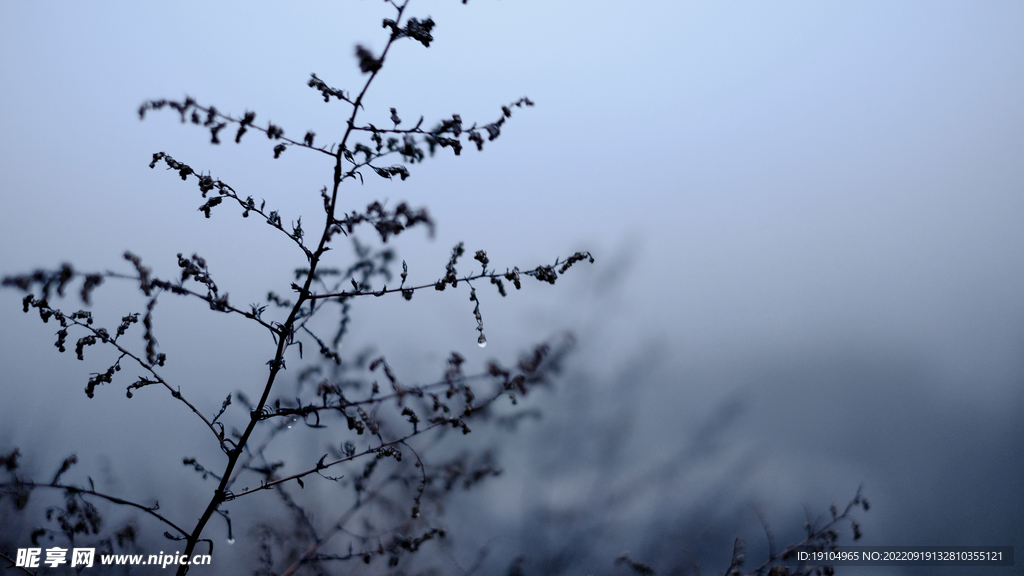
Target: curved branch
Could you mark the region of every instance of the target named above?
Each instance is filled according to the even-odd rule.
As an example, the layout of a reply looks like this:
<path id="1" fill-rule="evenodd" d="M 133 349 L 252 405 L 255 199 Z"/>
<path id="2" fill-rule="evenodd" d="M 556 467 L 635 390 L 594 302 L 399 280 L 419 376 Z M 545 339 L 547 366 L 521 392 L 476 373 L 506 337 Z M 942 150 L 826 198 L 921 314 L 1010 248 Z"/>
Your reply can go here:
<path id="1" fill-rule="evenodd" d="M 216 429 L 211 421 L 204 416 L 198 409 L 181 394 L 180 390 L 176 390 L 156 371 L 152 365 L 117 342 L 115 337 L 111 337 L 108 332 L 104 329 L 94 327 L 47 305 L 43 301 L 35 303 L 35 306 L 50 311 L 57 317 L 66 323 L 81 327 L 90 332 L 103 343 L 111 345 L 121 353 L 121 357 L 129 357 L 154 377 L 155 381 L 163 385 L 171 394 L 175 398 L 179 400 L 198 416 L 215 435 L 219 442 L 223 445 L 223 437 Z"/>
<path id="2" fill-rule="evenodd" d="M 71 493 L 89 495 L 104 499 L 112 503 L 132 507 L 140 510 L 159 520 L 176 531 L 183 537 L 188 537 L 188 532 L 155 511 L 159 509 L 158 503 L 151 507 L 142 505 L 125 499 L 91 490 L 63 484 L 42 484 L 29 481 L 17 481 L 12 483 L 0 483 L 0 487 L 9 487 L 13 488 L 26 487 L 31 489 L 50 488 L 59 489 Z"/>

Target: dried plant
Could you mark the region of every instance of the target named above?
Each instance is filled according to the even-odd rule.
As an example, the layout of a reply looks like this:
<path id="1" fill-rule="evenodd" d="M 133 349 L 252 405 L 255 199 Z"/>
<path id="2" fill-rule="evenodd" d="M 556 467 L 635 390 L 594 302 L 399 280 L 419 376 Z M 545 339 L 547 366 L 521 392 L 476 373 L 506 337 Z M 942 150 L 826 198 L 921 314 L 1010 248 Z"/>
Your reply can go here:
<path id="1" fill-rule="evenodd" d="M 231 542 L 236 530 L 227 507 L 241 499 L 271 499 L 280 509 L 277 516 L 244 527 L 259 544 L 252 571 L 269 574 L 393 571 L 424 545 L 446 535 L 437 517 L 453 490 L 469 488 L 501 472 L 491 451 L 449 449 L 452 431 L 467 435 L 479 424 L 510 419 L 496 408 L 503 402 L 513 403 L 553 376 L 573 340 L 564 338 L 537 345 L 510 366 L 491 361 L 481 373 L 464 372 L 465 357 L 453 351 L 436 379 L 415 381 L 399 375 L 382 355 L 342 356 L 353 305 L 369 297 L 398 296 L 409 301 L 420 292 L 468 289 L 478 345 L 487 345 L 478 289 L 489 283 L 502 297 L 531 279 L 553 284 L 576 263 L 595 260 L 585 251 L 533 267 L 494 267 L 485 250 L 473 250 L 471 270 L 463 266 L 467 248 L 456 244 L 441 275 L 430 282 L 411 282 L 408 263 L 399 260 L 386 243 L 416 227 L 432 235 L 434 224 L 426 208 L 375 201 L 361 210 L 343 211 L 342 185 L 374 177 L 406 181 L 413 166 L 448 148 L 456 157 L 470 144 L 478 150 L 497 138 L 512 114 L 535 104 L 524 96 L 499 107 L 491 122 L 465 122 L 458 113 L 431 124 L 405 121 L 390 107 L 390 127 L 362 121 L 370 86 L 384 68 L 394 43 L 410 40 L 429 48 L 435 21 L 406 15 L 408 2 L 385 1 L 395 13 L 382 21 L 388 40 L 379 54 L 357 44 L 354 57 L 366 80 L 356 92 L 341 91 L 312 73 L 307 84 L 326 102 L 346 107 L 344 130 L 327 144 L 312 131 L 294 139 L 274 122 L 259 123 L 255 111 L 231 114 L 192 99 L 147 101 L 137 110 L 141 119 L 151 112 L 173 110 L 185 122 L 204 128 L 215 146 L 227 137 L 239 144 L 247 133 L 260 133 L 270 141 L 273 159 L 293 148 L 320 156 L 329 164 L 330 182 L 319 191 L 323 209 L 314 232 L 308 234 L 301 217 L 292 220 L 256 197 L 164 152 L 154 153 L 149 167 L 163 166 L 198 186 L 206 219 L 231 207 L 245 218 L 255 216 L 301 252 L 306 264 L 295 271 L 289 295 L 269 292 L 263 302 L 240 306 L 216 280 L 207 259 L 198 254 L 177 254 L 177 270 L 170 276 L 158 274 L 133 252 L 124 253 L 128 271 L 79 272 L 71 265 L 3 278 L 3 285 L 23 291 L 22 309 L 58 326 L 55 347 L 62 353 L 72 346 L 78 359 L 86 361 L 86 349 L 98 345 L 114 352 L 114 361 L 88 377 L 84 392 L 91 399 L 107 384 L 124 384 L 127 396 L 164 391 L 198 424 L 221 454 L 181 459 L 195 474 L 208 498 L 195 510 L 165 510 L 97 490 L 90 477 L 87 486 L 61 480 L 78 459 L 67 457 L 49 482 L 20 476 L 19 449 L 0 455 L 7 481 L 0 484 L 1 495 L 11 514 L 26 507 L 34 491 L 54 491 L 63 495 L 63 504 L 46 510 L 47 523 L 31 532 L 31 541 L 90 542 L 100 551 L 131 550 L 139 534 L 158 525 L 168 539 L 183 544 L 183 556 L 214 552 L 213 521 L 220 518 Z M 186 360 L 161 349 L 154 312 L 161 299 L 175 297 L 201 302 L 213 312 L 244 318 L 252 328 L 269 334 L 275 345 L 261 385 L 241 388 L 213 407 L 190 400 L 190 385 L 167 376 L 164 367 Z M 142 310 L 127 312 L 107 328 L 87 309 L 68 311 L 56 305 L 72 289 L 87 308 L 96 289 L 111 280 L 136 285 L 145 302 Z M 317 457 L 297 452 L 298 469 L 270 456 L 270 447 L 292 426 L 339 431 Z M 107 529 L 99 505 L 105 504 L 141 512 L 141 518 Z M 332 507 L 301 495 L 311 481 L 330 487 Z M 832 524 L 808 532 L 809 545 L 834 544 Z M 625 554 L 614 563 L 638 573 L 654 573 L 654 568 Z M 379 237 L 379 248 L 358 240 L 361 230 Z M 282 376 L 297 356 L 302 365 L 292 380 Z M 733 574 L 743 562 L 738 551 L 728 572 Z M 339 244 L 349 244 L 352 255 L 342 259 Z M 310 347 L 318 353 L 317 359 L 302 358 Z M 125 380 L 119 372 L 143 372 Z M 786 552 L 774 553 L 762 570 Z"/>

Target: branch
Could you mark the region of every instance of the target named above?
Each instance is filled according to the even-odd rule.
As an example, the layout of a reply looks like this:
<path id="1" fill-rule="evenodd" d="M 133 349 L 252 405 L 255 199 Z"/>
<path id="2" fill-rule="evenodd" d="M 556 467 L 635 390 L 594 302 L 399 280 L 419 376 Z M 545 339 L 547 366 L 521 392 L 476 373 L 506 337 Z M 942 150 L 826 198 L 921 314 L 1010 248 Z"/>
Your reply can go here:
<path id="1" fill-rule="evenodd" d="M 334 155 L 331 151 L 312 145 L 313 138 L 309 134 L 300 142 L 284 136 L 284 130 L 270 122 L 264 127 L 253 124 L 256 114 L 252 112 L 246 112 L 243 117 L 237 118 L 220 112 L 213 106 L 206 107 L 199 104 L 191 97 L 186 96 L 185 100 L 179 102 L 165 99 L 151 100 L 144 102 L 138 110 L 140 119 L 144 119 L 147 110 L 160 110 L 166 106 L 178 111 L 184 123 L 188 117 L 193 124 L 208 127 L 211 133 L 211 143 L 220 145 L 219 132 L 228 124 L 235 124 L 239 126 L 235 141 L 239 144 L 241 138 L 250 128 L 267 135 L 269 139 L 283 141 L 289 146 L 296 146 L 320 152 L 329 156 Z M 280 155 L 280 150 L 275 148 L 275 159 Z M 200 113 L 206 115 L 205 120 L 201 117 Z"/>
<path id="2" fill-rule="evenodd" d="M 244 201 L 231 186 L 218 179 L 214 179 L 208 175 L 199 175 L 188 165 L 178 161 L 164 152 L 154 153 L 149 167 L 154 169 L 157 163 L 164 162 L 170 170 L 177 170 L 182 180 L 187 180 L 190 175 L 196 177 L 203 198 L 207 198 L 207 194 L 215 188 L 219 195 L 212 197 L 197 210 L 202 211 L 208 219 L 214 207 L 220 204 L 225 197 L 235 200 L 243 209 L 243 217 L 247 219 L 251 211 L 264 217 L 268 225 L 279 230 L 287 236 L 301 248 L 309 260 L 313 255 L 303 242 L 304 233 L 301 227 L 301 217 L 290 233 L 284 229 L 279 213 L 275 209 L 265 213 L 265 200 L 257 207 L 254 199 L 249 195 Z"/>
<path id="3" fill-rule="evenodd" d="M 16 566 L 16 561 L 6 554 L 7 553 L 0 552 L 0 557 L 10 562 L 10 566 L 7 568 L 15 568 Z M 37 576 L 37 573 L 34 573 L 27 570 L 27 568 L 21 566 L 17 566 L 19 570 L 31 576 Z"/>
<path id="4" fill-rule="evenodd" d="M 183 537 L 187 537 L 188 532 L 155 511 L 159 509 L 158 503 L 151 507 L 117 497 L 101 493 L 94 490 L 81 488 L 73 486 L 61 484 L 41 484 L 29 481 L 18 481 L 11 483 L 0 483 L 0 488 L 15 488 L 26 487 L 31 489 L 48 488 L 60 489 L 70 493 L 77 494 L 89 495 L 104 499 L 112 503 L 131 507 L 139 509 L 162 522 L 176 531 Z"/>
<path id="5" fill-rule="evenodd" d="M 430 430 L 449 423 L 448 421 L 438 421 L 427 427 L 395 440 L 384 442 L 375 447 L 369 448 L 359 453 L 329 462 L 320 462 L 314 468 L 272 481 L 265 482 L 258 487 L 227 495 L 224 501 L 231 501 L 246 495 L 272 488 L 277 485 L 293 480 L 299 479 L 339 464 L 372 454 L 376 455 L 381 449 L 405 443 L 409 439 Z"/>
<path id="6" fill-rule="evenodd" d="M 831 506 L 832 520 L 820 528 L 815 530 L 809 521 L 807 525 L 808 536 L 801 541 L 788 547 L 780 554 L 770 554 L 768 559 L 756 568 L 744 574 L 747 576 L 764 573 L 764 570 L 780 559 L 787 560 L 793 557 L 796 553 L 809 546 L 817 550 L 822 550 L 826 547 L 833 546 L 838 538 L 838 534 L 832 529 L 842 522 L 849 521 L 853 528 L 853 540 L 859 540 L 861 536 L 859 524 L 852 517 L 851 513 L 855 507 L 860 507 L 865 511 L 869 510 L 870 505 L 862 493 L 863 486 L 859 486 L 854 497 L 846 506 L 840 515 L 835 505 Z"/>
<path id="7" fill-rule="evenodd" d="M 410 287 L 401 287 L 388 289 L 386 286 L 380 290 L 357 290 L 323 294 L 311 294 L 308 299 L 345 298 L 360 296 L 381 296 L 385 294 L 400 292 L 407 294 L 417 290 L 432 288 L 438 291 L 444 290 L 445 285 L 450 284 L 454 287 L 459 282 L 468 282 L 485 278 L 494 281 L 503 279 L 512 281 L 518 290 L 521 286 L 519 280 L 521 276 L 530 276 L 542 281 L 554 284 L 558 274 L 563 274 L 575 262 L 587 258 L 592 264 L 594 260 L 589 252 L 579 252 L 562 263 L 562 268 L 556 272 L 555 267 L 559 265 L 558 258 L 551 266 L 539 266 L 532 270 L 521 272 L 517 267 L 510 271 L 503 273 L 485 270 L 481 273 L 460 277 L 450 276 L 431 284 L 426 284 Z M 503 287 L 498 289 L 503 292 Z"/>
<path id="8" fill-rule="evenodd" d="M 106 329 L 91 327 L 92 317 L 87 313 L 79 312 L 69 315 L 49 306 L 45 299 L 36 300 L 30 295 L 25 300 L 25 309 L 31 306 L 39 309 L 44 319 L 52 316 L 61 323 L 62 329 L 58 334 L 57 346 L 63 353 L 64 349 L 63 343 L 67 333 L 66 328 L 70 325 L 78 326 L 92 333 L 89 337 L 79 339 L 78 348 L 79 359 L 83 359 L 82 350 L 84 346 L 94 344 L 97 339 L 116 348 L 121 354 L 121 358 L 129 357 L 154 377 L 155 381 L 141 379 L 128 387 L 128 397 L 132 397 L 131 388 L 138 388 L 153 383 L 160 383 L 177 399 L 183 403 L 204 422 L 222 445 L 224 439 L 209 420 L 190 402 L 181 394 L 180 390 L 175 390 L 155 369 L 153 364 L 141 358 L 117 342 L 117 337 L 124 333 L 120 327 L 117 336 L 111 337 Z M 91 380 L 85 392 L 92 398 L 92 390 L 96 384 L 112 381 L 113 372 L 120 370 L 120 357 L 105 373 L 95 375 Z M 157 362 L 163 366 L 163 359 L 161 354 Z M 129 321 L 127 319 L 122 325 L 124 329 Z M 86 318 L 85 323 L 78 318 Z M 148 339 L 152 339 L 151 334 Z"/>

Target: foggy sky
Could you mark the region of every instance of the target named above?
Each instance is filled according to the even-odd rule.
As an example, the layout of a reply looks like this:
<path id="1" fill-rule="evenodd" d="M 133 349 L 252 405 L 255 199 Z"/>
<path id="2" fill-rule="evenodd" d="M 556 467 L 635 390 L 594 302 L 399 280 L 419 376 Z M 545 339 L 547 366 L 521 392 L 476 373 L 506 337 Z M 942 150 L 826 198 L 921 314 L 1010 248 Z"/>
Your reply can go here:
<path id="1" fill-rule="evenodd" d="M 481 124 L 498 119 L 502 105 L 528 95 L 537 107 L 514 111 L 498 140 L 454 158 L 447 149 L 412 171 L 409 181 L 349 184 L 343 205 L 354 210 L 377 198 L 428 206 L 439 227 L 434 241 L 416 229 L 394 242 L 415 281 L 438 279 L 454 243 L 487 250 L 494 265 L 528 268 L 586 249 L 597 258 L 551 287 L 534 282 L 503 300 L 492 290 L 480 290 L 490 346 L 477 350 L 475 324 L 464 292 L 424 295 L 405 308 L 385 299 L 360 303 L 355 322 L 358 343 L 374 343 L 402 371 L 438 366 L 452 349 L 478 362 L 515 353 L 566 328 L 581 341 L 569 377 L 615 407 L 629 397 L 628 460 L 655 465 L 694 435 L 707 416 L 732 399 L 745 407 L 712 470 L 675 493 L 681 501 L 697 498 L 732 457 L 756 454 L 734 505 L 759 505 L 782 520 L 847 499 L 862 482 L 874 506 L 863 522 L 867 544 L 1024 545 L 1020 413 L 1024 375 L 1024 38 L 1024 9 L 1019 2 L 650 2 L 412 1 L 409 13 L 437 21 L 431 49 L 409 41 L 397 46 L 368 96 L 366 119 L 385 126 L 391 106 L 407 121 L 431 123 L 454 113 Z M 326 162 L 290 149 L 277 161 L 262 136 L 211 147 L 208 133 L 161 112 L 139 122 L 137 108 L 145 99 L 190 97 L 234 115 L 252 109 L 296 137 L 312 128 L 325 143 L 341 133 L 347 108 L 327 104 L 305 84 L 311 72 L 346 91 L 362 86 L 352 46 L 383 47 L 382 2 L 147 4 L 117 2 L 85 4 L 3 3 L 0 7 L 0 194 L 5 206 L 0 235 L 0 272 L 7 274 L 72 262 L 79 270 L 130 270 L 120 255 L 129 248 L 164 277 L 176 274 L 176 253 L 201 253 L 234 303 L 256 302 L 271 288 L 283 294 L 303 257 L 268 229 L 224 206 L 206 221 L 195 184 L 147 163 L 160 150 L 273 205 L 288 223 L 300 215 L 310 231 L 320 222 L 319 191 L 332 175 Z M 0 447 L 49 445 L 35 456 L 41 477 L 69 451 L 108 457 L 126 486 L 131 475 L 118 454 L 146 448 L 135 427 L 182 431 L 166 397 L 154 391 L 127 402 L 117 380 L 88 401 L 80 390 L 104 360 L 82 363 L 53 349 L 53 327 L 20 312 L 20 295 L 6 289 L 0 296 L 5 401 L 0 406 Z M 241 323 L 205 318 L 203 309 L 162 299 L 163 347 L 193 362 L 174 373 L 213 412 L 225 395 L 262 373 L 268 339 L 260 333 L 234 337 Z M 126 292 L 105 286 L 96 303 L 116 324 Z M 571 411 L 570 392 L 553 392 L 552 404 Z M 173 467 L 187 449 L 167 446 Z M 530 482 L 511 472 L 505 482 Z"/>

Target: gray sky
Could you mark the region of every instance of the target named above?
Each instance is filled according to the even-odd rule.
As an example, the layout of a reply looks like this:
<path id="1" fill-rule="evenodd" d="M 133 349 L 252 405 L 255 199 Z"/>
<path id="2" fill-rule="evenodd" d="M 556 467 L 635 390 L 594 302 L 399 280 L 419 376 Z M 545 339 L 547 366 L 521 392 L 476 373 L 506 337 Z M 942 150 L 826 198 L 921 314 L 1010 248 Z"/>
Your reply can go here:
<path id="1" fill-rule="evenodd" d="M 395 243 L 416 280 L 439 278 L 452 244 L 488 250 L 495 265 L 531 267 L 585 248 L 599 260 L 553 288 L 536 284 L 504 301 L 481 289 L 490 347 L 476 351 L 473 316 L 463 293 L 419 297 L 406 309 L 384 299 L 365 303 L 354 329 L 410 372 L 459 348 L 475 360 L 508 356 L 564 327 L 582 334 L 577 372 L 609 380 L 634 358 L 654 358 L 640 380 L 636 445 L 688 435 L 700 416 L 737 392 L 749 403 L 748 430 L 737 443 L 765 453 L 751 491 L 777 511 L 846 498 L 861 480 L 876 495 L 875 544 L 914 543 L 940 525 L 975 526 L 980 510 L 997 518 L 984 527 L 943 532 L 949 543 L 1022 544 L 1019 410 L 1024 369 L 1024 106 L 1024 7 L 1018 2 L 582 2 L 413 0 L 410 14 L 436 19 L 435 43 L 428 51 L 411 41 L 397 46 L 369 95 L 368 118 L 384 125 L 393 105 L 407 122 L 424 114 L 427 123 L 454 113 L 485 123 L 496 119 L 501 106 L 527 94 L 538 106 L 516 111 L 498 140 L 456 159 L 444 151 L 399 184 L 373 179 L 347 190 L 352 210 L 380 197 L 429 207 L 440 228 L 434 243 L 415 230 Z M 224 207 L 205 221 L 195 184 L 147 167 L 151 154 L 161 150 L 279 208 L 286 222 L 302 214 L 308 231 L 319 221 L 318 191 L 331 177 L 328 165 L 292 149 L 276 162 L 260 137 L 212 148 L 206 133 L 159 112 L 140 123 L 135 110 L 147 98 L 191 96 L 235 115 L 250 108 L 296 137 L 313 128 L 324 142 L 342 130 L 344 107 L 324 104 L 305 84 L 310 72 L 347 91 L 360 85 L 352 45 L 383 46 L 382 2 L 301 3 L 0 3 L 0 195 L 6 208 L 0 234 L 0 273 L 70 262 L 80 269 L 126 269 L 119 255 L 129 248 L 164 276 L 175 273 L 175 253 L 201 251 L 235 302 L 255 302 L 270 288 L 287 292 L 288 272 L 303 260 L 268 229 Z M 89 404 L 80 392 L 88 373 L 102 368 L 54 352 L 51 327 L 20 313 L 19 295 L 4 292 L 0 357 L 16 401 L 0 406 L 0 433 L 16 444 L 72 432 L 96 410 L 102 420 L 125 406 L 121 385 L 108 386 Z M 164 301 L 167 351 L 177 342 L 189 355 L 231 340 L 238 324 L 174 325 L 190 308 Z M 223 346 L 241 368 L 193 392 L 212 406 L 262 368 L 264 336 L 255 334 L 240 347 Z M 167 403 L 139 398 L 110 438 L 124 438 L 124 427 L 145 426 Z M 965 481 L 940 446 L 950 448 L 972 472 Z M 959 508 L 938 510 L 946 496 L 969 494 Z M 221 366 L 223 359 L 191 357 L 193 369 Z M 116 291 L 98 305 L 123 315 Z M 40 399 L 61 395 L 67 406 Z"/>

